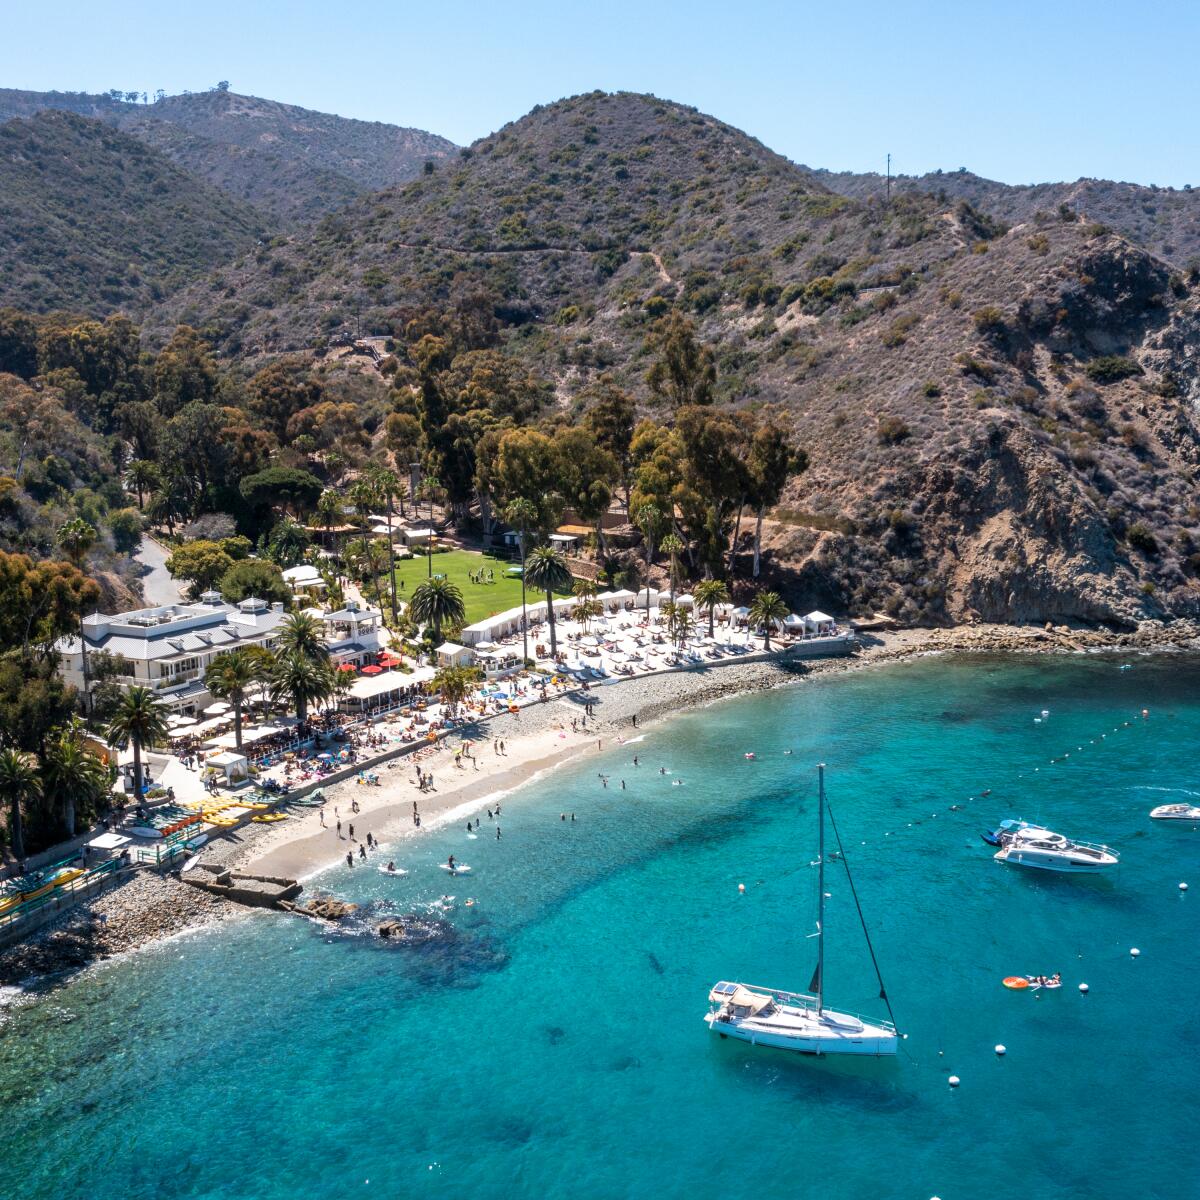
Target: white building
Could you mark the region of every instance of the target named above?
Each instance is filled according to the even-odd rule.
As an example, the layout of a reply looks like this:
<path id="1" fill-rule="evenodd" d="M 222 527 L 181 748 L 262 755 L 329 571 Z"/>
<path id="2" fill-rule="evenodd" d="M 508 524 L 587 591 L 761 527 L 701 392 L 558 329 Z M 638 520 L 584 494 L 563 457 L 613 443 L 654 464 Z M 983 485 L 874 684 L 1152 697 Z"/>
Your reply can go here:
<path id="1" fill-rule="evenodd" d="M 173 711 L 194 714 L 213 700 L 202 680 L 207 666 L 216 655 L 248 644 L 271 649 L 285 613 L 282 605 L 251 597 L 233 606 L 222 601 L 218 593 L 206 592 L 198 603 L 157 606 L 111 615 L 93 614 L 82 619 L 82 635 L 61 639 L 56 648 L 60 655 L 60 673 L 66 682 L 84 691 L 84 657 L 102 653 L 117 657 L 126 668 L 115 680 L 127 686 L 140 685 L 154 690 Z"/>
<path id="2" fill-rule="evenodd" d="M 334 665 L 349 664 L 357 665 L 373 662 L 386 647 L 381 640 L 382 612 L 373 608 L 364 608 L 354 601 L 348 601 L 341 610 L 320 613 L 325 639 Z"/>

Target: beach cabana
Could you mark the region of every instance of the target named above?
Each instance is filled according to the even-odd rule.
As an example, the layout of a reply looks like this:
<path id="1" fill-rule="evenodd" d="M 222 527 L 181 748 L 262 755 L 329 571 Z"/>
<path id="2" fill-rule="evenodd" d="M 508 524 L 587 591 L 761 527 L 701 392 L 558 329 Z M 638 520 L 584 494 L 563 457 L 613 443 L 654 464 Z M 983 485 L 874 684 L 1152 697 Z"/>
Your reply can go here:
<path id="1" fill-rule="evenodd" d="M 435 653 L 439 667 L 464 667 L 469 666 L 473 663 L 475 656 L 474 650 L 470 647 L 451 642 L 445 642 L 436 649 Z"/>
<path id="2" fill-rule="evenodd" d="M 211 754 L 205 759 L 204 766 L 206 770 L 211 770 L 223 778 L 227 786 L 234 787 L 246 782 L 249 777 L 249 766 L 246 756 L 231 750 L 223 750 L 215 754 Z"/>
<path id="3" fill-rule="evenodd" d="M 695 601 L 694 596 L 687 593 L 676 596 L 675 603 L 677 607 L 694 607 Z"/>
<path id="4" fill-rule="evenodd" d="M 818 610 L 814 610 L 804 616 L 805 627 L 808 631 L 817 635 L 826 635 L 831 634 L 835 631 L 836 625 L 834 618 Z"/>
<path id="5" fill-rule="evenodd" d="M 616 604 L 618 608 L 629 608 L 636 600 L 637 593 L 623 588 L 609 593 L 610 599 Z"/>
<path id="6" fill-rule="evenodd" d="M 737 606 L 732 609 L 730 613 L 732 621 L 736 624 L 744 624 L 749 620 L 750 611 L 748 607 L 744 606 Z"/>
<path id="7" fill-rule="evenodd" d="M 784 630 L 790 633 L 803 633 L 806 628 L 806 619 L 794 613 L 790 613 L 784 620 Z"/>

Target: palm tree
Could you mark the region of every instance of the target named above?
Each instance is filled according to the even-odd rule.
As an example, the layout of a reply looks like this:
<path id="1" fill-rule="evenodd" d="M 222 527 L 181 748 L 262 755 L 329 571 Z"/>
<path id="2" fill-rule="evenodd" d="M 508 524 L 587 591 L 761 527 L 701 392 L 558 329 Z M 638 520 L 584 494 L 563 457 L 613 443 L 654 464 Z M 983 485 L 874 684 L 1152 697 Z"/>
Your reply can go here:
<path id="1" fill-rule="evenodd" d="M 572 619 L 581 622 L 585 630 L 588 630 L 590 620 L 602 614 L 604 610 L 603 605 L 597 600 L 584 596 L 574 605 L 571 611 Z"/>
<path id="2" fill-rule="evenodd" d="M 466 611 L 462 593 L 458 587 L 445 578 L 423 580 L 414 590 L 409 607 L 409 611 L 414 620 L 431 627 L 435 643 L 441 643 L 441 628 L 444 623 L 459 624 L 465 620 Z"/>
<path id="3" fill-rule="evenodd" d="M 667 622 L 669 633 L 680 649 L 686 644 L 687 638 L 693 626 L 692 616 L 687 607 L 682 605 L 673 605 L 671 609 Z"/>
<path id="4" fill-rule="evenodd" d="M 536 547 L 528 557 L 525 573 L 533 587 L 545 590 L 550 633 L 551 657 L 555 656 L 557 652 L 554 608 L 553 604 L 554 592 L 564 592 L 571 584 L 571 575 L 563 555 L 552 547 L 547 545 Z"/>
<path id="5" fill-rule="evenodd" d="M 85 746 L 82 723 L 76 721 L 62 728 L 48 747 L 41 775 L 43 794 L 53 808 L 61 811 L 67 836 L 75 837 L 77 809 L 82 801 L 88 813 L 95 812 L 111 791 L 111 770 Z"/>
<path id="6" fill-rule="evenodd" d="M 157 466 L 154 462 L 144 459 L 139 459 L 130 464 L 127 475 L 127 486 L 131 487 L 136 492 L 139 510 L 143 510 L 145 494 L 153 490 L 161 480 L 161 476 Z"/>
<path id="7" fill-rule="evenodd" d="M 252 685 L 266 681 L 270 677 L 272 662 L 270 655 L 259 648 L 247 646 L 219 654 L 213 658 L 205 673 L 205 686 L 214 697 L 230 702 L 234 715 L 236 748 L 240 752 L 242 748 L 242 716 Z"/>
<path id="8" fill-rule="evenodd" d="M 327 538 L 335 523 L 341 524 L 343 513 L 343 502 L 341 497 L 335 490 L 326 488 L 322 493 L 318 500 L 316 512 L 326 533 Z M 336 541 L 333 548 L 335 554 L 339 552 Z"/>
<path id="9" fill-rule="evenodd" d="M 660 549 L 668 554 L 670 559 L 669 570 L 670 603 L 674 603 L 677 581 L 679 573 L 679 561 L 678 556 L 686 549 L 683 542 L 676 534 L 672 533 L 663 539 Z"/>
<path id="10" fill-rule="evenodd" d="M 478 667 L 448 667 L 439 670 L 430 683 L 430 689 L 440 695 L 444 703 L 448 705 L 453 716 L 456 712 L 458 705 L 469 695 L 475 685 L 484 675 Z"/>
<path id="11" fill-rule="evenodd" d="M 76 517 L 59 528 L 56 535 L 56 542 L 76 566 L 80 565 L 87 553 L 95 543 L 97 538 L 97 530 L 88 521 Z"/>
<path id="12" fill-rule="evenodd" d="M 531 501 L 524 498 L 517 498 L 508 505 L 504 513 L 505 522 L 518 529 L 521 564 L 521 589 L 523 657 L 523 663 L 529 662 L 526 609 L 526 585 L 525 572 L 526 542 L 529 531 L 536 527 L 539 518 L 538 507 Z"/>
<path id="13" fill-rule="evenodd" d="M 390 584 L 390 605 L 393 625 L 398 619 L 394 550 L 392 524 L 393 500 L 402 486 L 396 475 L 385 467 L 375 467 L 371 474 L 371 479 L 379 495 L 383 499 L 388 532 L 388 553 Z"/>
<path id="14" fill-rule="evenodd" d="M 361 535 L 365 540 L 368 536 L 367 527 L 367 518 L 378 499 L 376 488 L 368 478 L 360 478 L 348 489 L 348 498 L 359 518 L 361 530 Z"/>
<path id="15" fill-rule="evenodd" d="M 714 621 L 715 609 L 719 606 L 730 602 L 730 594 L 727 586 L 723 580 L 710 579 L 701 581 L 694 589 L 694 596 L 697 609 L 706 611 L 708 616 L 708 636 L 710 640 L 714 638 Z"/>
<path id="16" fill-rule="evenodd" d="M 329 652 L 325 642 L 322 621 L 308 613 L 294 612 L 288 614 L 280 625 L 276 640 L 277 656 L 298 654 L 316 663 L 323 663 L 328 660 Z"/>
<path id="17" fill-rule="evenodd" d="M 106 738 L 111 745 L 131 744 L 133 750 L 135 798 L 139 803 L 142 796 L 142 750 L 164 743 L 168 736 L 165 707 L 151 690 L 142 686 L 133 686 L 126 690 L 121 697 L 106 732 Z"/>
<path id="18" fill-rule="evenodd" d="M 761 623 L 764 636 L 764 650 L 770 650 L 770 634 L 773 623 L 783 621 L 789 613 L 788 606 L 775 591 L 764 591 L 757 594 L 750 605 L 750 617 L 756 623 Z"/>
<path id="19" fill-rule="evenodd" d="M 298 651 L 286 651 L 276 656 L 271 673 L 271 687 L 273 699 L 287 698 L 291 700 L 299 721 L 302 725 L 307 719 L 309 705 L 327 700 L 333 692 L 333 672 L 327 660 L 316 660 Z"/>
<path id="20" fill-rule="evenodd" d="M 0 802 L 5 802 L 9 805 L 13 854 L 19 860 L 24 860 L 24 845 L 22 808 L 40 796 L 42 785 L 31 756 L 12 748 L 0 749 Z"/>

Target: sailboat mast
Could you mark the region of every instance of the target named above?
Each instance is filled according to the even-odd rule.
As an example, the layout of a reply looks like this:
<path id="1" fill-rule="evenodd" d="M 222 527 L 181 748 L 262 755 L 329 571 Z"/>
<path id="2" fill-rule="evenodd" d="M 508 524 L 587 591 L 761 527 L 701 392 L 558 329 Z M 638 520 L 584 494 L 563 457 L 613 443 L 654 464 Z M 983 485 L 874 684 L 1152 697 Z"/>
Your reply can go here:
<path id="1" fill-rule="evenodd" d="M 818 1015 L 822 1011 L 824 954 L 825 888 L 824 880 L 825 862 L 824 819 L 825 798 L 824 789 L 824 763 L 818 765 L 819 785 L 819 837 L 818 860 L 818 957 L 816 994 Z"/>

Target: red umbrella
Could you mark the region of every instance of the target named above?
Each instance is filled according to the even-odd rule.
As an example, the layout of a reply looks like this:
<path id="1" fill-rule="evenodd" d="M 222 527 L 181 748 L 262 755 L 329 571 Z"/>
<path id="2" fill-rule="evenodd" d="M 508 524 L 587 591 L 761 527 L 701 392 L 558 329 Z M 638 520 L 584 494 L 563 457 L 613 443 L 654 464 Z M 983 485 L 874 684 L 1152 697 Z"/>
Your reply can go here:
<path id="1" fill-rule="evenodd" d="M 338 670 L 344 672 L 352 672 L 356 669 L 353 664 L 345 663 L 339 664 Z"/>
<path id="2" fill-rule="evenodd" d="M 383 672 L 383 668 L 376 665 L 369 665 L 361 668 L 361 673 L 365 675 L 377 675 Z"/>
<path id="3" fill-rule="evenodd" d="M 379 659 L 380 665 L 384 667 L 395 667 L 401 665 L 402 660 L 389 652 L 385 651 L 380 654 Z"/>

